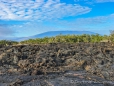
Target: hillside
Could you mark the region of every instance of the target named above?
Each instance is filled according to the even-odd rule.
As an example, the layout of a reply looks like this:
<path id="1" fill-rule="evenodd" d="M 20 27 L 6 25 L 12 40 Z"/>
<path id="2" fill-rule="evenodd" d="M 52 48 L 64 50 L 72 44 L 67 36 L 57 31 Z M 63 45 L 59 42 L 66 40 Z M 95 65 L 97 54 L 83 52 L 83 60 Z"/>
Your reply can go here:
<path id="1" fill-rule="evenodd" d="M 49 37 L 54 37 L 58 35 L 77 35 L 88 34 L 89 35 L 96 34 L 96 33 L 88 31 L 48 31 L 50 32 L 46 32 L 39 34 L 37 34 L 32 36 L 26 37 L 13 37 L 7 38 L 9 37 L 1 39 L 2 40 L 7 40 L 18 41 L 22 41 L 30 39 L 40 38 Z"/>
<path id="2" fill-rule="evenodd" d="M 76 35 L 89 34 L 90 35 L 95 34 L 95 33 L 88 31 L 51 31 L 47 32 L 39 34 L 32 36 L 30 37 L 35 38 L 40 38 L 47 37 L 51 37 L 59 35 Z"/>

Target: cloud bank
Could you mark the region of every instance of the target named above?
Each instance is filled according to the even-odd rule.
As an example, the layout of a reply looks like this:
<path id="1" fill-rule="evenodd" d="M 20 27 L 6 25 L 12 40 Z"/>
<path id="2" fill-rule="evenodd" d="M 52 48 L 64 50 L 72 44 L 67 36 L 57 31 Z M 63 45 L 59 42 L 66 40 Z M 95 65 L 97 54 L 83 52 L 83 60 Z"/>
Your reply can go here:
<path id="1" fill-rule="evenodd" d="M 96 3 L 101 3 L 110 2 L 114 2 L 114 0 L 95 0 Z"/>
<path id="2" fill-rule="evenodd" d="M 83 2 L 87 4 L 89 4 L 100 3 L 113 2 L 114 2 L 114 0 L 74 0 L 74 2 Z"/>
<path id="3" fill-rule="evenodd" d="M 90 31 L 95 32 L 101 34 L 109 34 L 109 31 L 112 30 L 113 30 L 114 24 L 114 14 L 109 14 L 111 15 L 103 16 L 90 17 L 86 18 L 78 18 L 72 21 L 73 22 L 66 21 L 68 20 L 60 21 L 56 21 L 55 24 L 57 23 L 59 25 L 63 26 L 65 29 L 70 30 L 79 30 L 77 31 L 81 30 L 80 31 L 86 30 L 84 31 Z"/>
<path id="4" fill-rule="evenodd" d="M 7 27 L 6 25 L 0 24 L 0 39 L 2 37 L 6 37 L 10 35 L 10 36 L 14 34 L 15 32 Z"/>
<path id="5" fill-rule="evenodd" d="M 33 21 L 24 23 L 20 25 L 14 25 L 10 27 L 13 28 L 14 28 L 18 30 L 17 36 L 22 37 L 32 36 L 33 35 L 42 33 L 48 31 L 61 31 L 68 30 L 77 31 L 75 30 L 80 31 L 90 31 L 101 34 L 109 34 L 109 31 L 112 30 L 113 30 L 114 26 L 114 14 L 109 14 L 111 15 L 103 16 L 90 17 L 86 18 L 77 18 L 71 21 L 67 20 L 57 20 L 51 21 L 41 22 L 35 21 L 35 22 Z"/>
<path id="6" fill-rule="evenodd" d="M 47 20 L 61 18 L 69 16 L 74 16 L 83 14 L 87 13 L 91 11 L 91 8 L 83 6 L 76 4 L 71 4 L 61 3 L 60 0 L 0 0 L 0 19 L 3 20 L 40 20 L 38 21 Z"/>

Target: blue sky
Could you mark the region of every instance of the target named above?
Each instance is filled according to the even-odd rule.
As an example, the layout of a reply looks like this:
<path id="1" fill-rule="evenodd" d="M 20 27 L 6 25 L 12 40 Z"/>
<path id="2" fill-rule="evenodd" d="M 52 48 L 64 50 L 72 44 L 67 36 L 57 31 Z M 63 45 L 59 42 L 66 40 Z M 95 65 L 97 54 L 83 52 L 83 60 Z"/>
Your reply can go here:
<path id="1" fill-rule="evenodd" d="M 77 31 L 89 31 L 101 34 L 106 34 L 108 35 L 110 30 L 114 30 L 114 0 L 0 0 L 0 36 L 1 38 L 8 37 L 26 37 L 49 31 L 62 31 L 66 30 Z"/>

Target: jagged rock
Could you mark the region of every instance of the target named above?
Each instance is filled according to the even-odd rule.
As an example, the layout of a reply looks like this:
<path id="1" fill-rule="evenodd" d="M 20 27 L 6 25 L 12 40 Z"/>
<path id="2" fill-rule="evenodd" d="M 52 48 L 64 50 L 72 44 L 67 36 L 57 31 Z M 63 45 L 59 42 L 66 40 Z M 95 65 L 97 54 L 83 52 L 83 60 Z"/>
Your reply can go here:
<path id="1" fill-rule="evenodd" d="M 30 60 L 20 60 L 18 63 L 19 68 L 20 67 L 24 67 L 22 68 L 26 67 L 30 64 L 29 61 Z"/>
<path id="2" fill-rule="evenodd" d="M 31 76 L 41 75 L 57 73 L 57 72 L 60 73 L 60 71 L 73 70 L 78 71 L 82 70 L 87 72 L 98 77 L 98 76 L 105 79 L 106 80 L 114 80 L 114 48 L 111 43 L 78 43 L 74 44 L 62 43 L 50 43 L 52 44 L 33 45 L 27 45 L 9 46 L 1 46 L 0 44 L 0 74 L 14 74 L 12 75 L 18 74 L 32 75 Z M 16 82 L 11 85 L 21 85 L 23 81 L 17 81 L 17 84 Z M 1 83 L 0 84 L 6 85 L 7 84 Z"/>
<path id="3" fill-rule="evenodd" d="M 19 60 L 17 56 L 16 55 L 12 58 L 14 59 L 13 62 L 15 64 L 17 64 Z"/>

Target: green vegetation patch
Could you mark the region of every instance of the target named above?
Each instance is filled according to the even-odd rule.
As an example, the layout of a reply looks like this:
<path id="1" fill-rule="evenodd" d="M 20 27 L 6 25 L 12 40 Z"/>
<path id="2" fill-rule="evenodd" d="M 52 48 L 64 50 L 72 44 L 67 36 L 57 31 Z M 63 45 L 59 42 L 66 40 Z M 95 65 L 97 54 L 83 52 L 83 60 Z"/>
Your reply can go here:
<path id="1" fill-rule="evenodd" d="M 2 40 L 0 41 L 0 45 L 9 45 L 24 44 L 39 44 L 54 43 L 72 43 L 87 42 L 93 42 L 91 43 L 98 42 L 114 42 L 114 31 L 110 31 L 110 35 L 109 36 L 105 35 L 103 35 L 103 36 L 98 34 L 94 35 L 82 34 L 84 35 L 60 35 L 53 37 L 49 37 L 39 38 L 26 40 L 19 42 L 14 41 Z"/>

